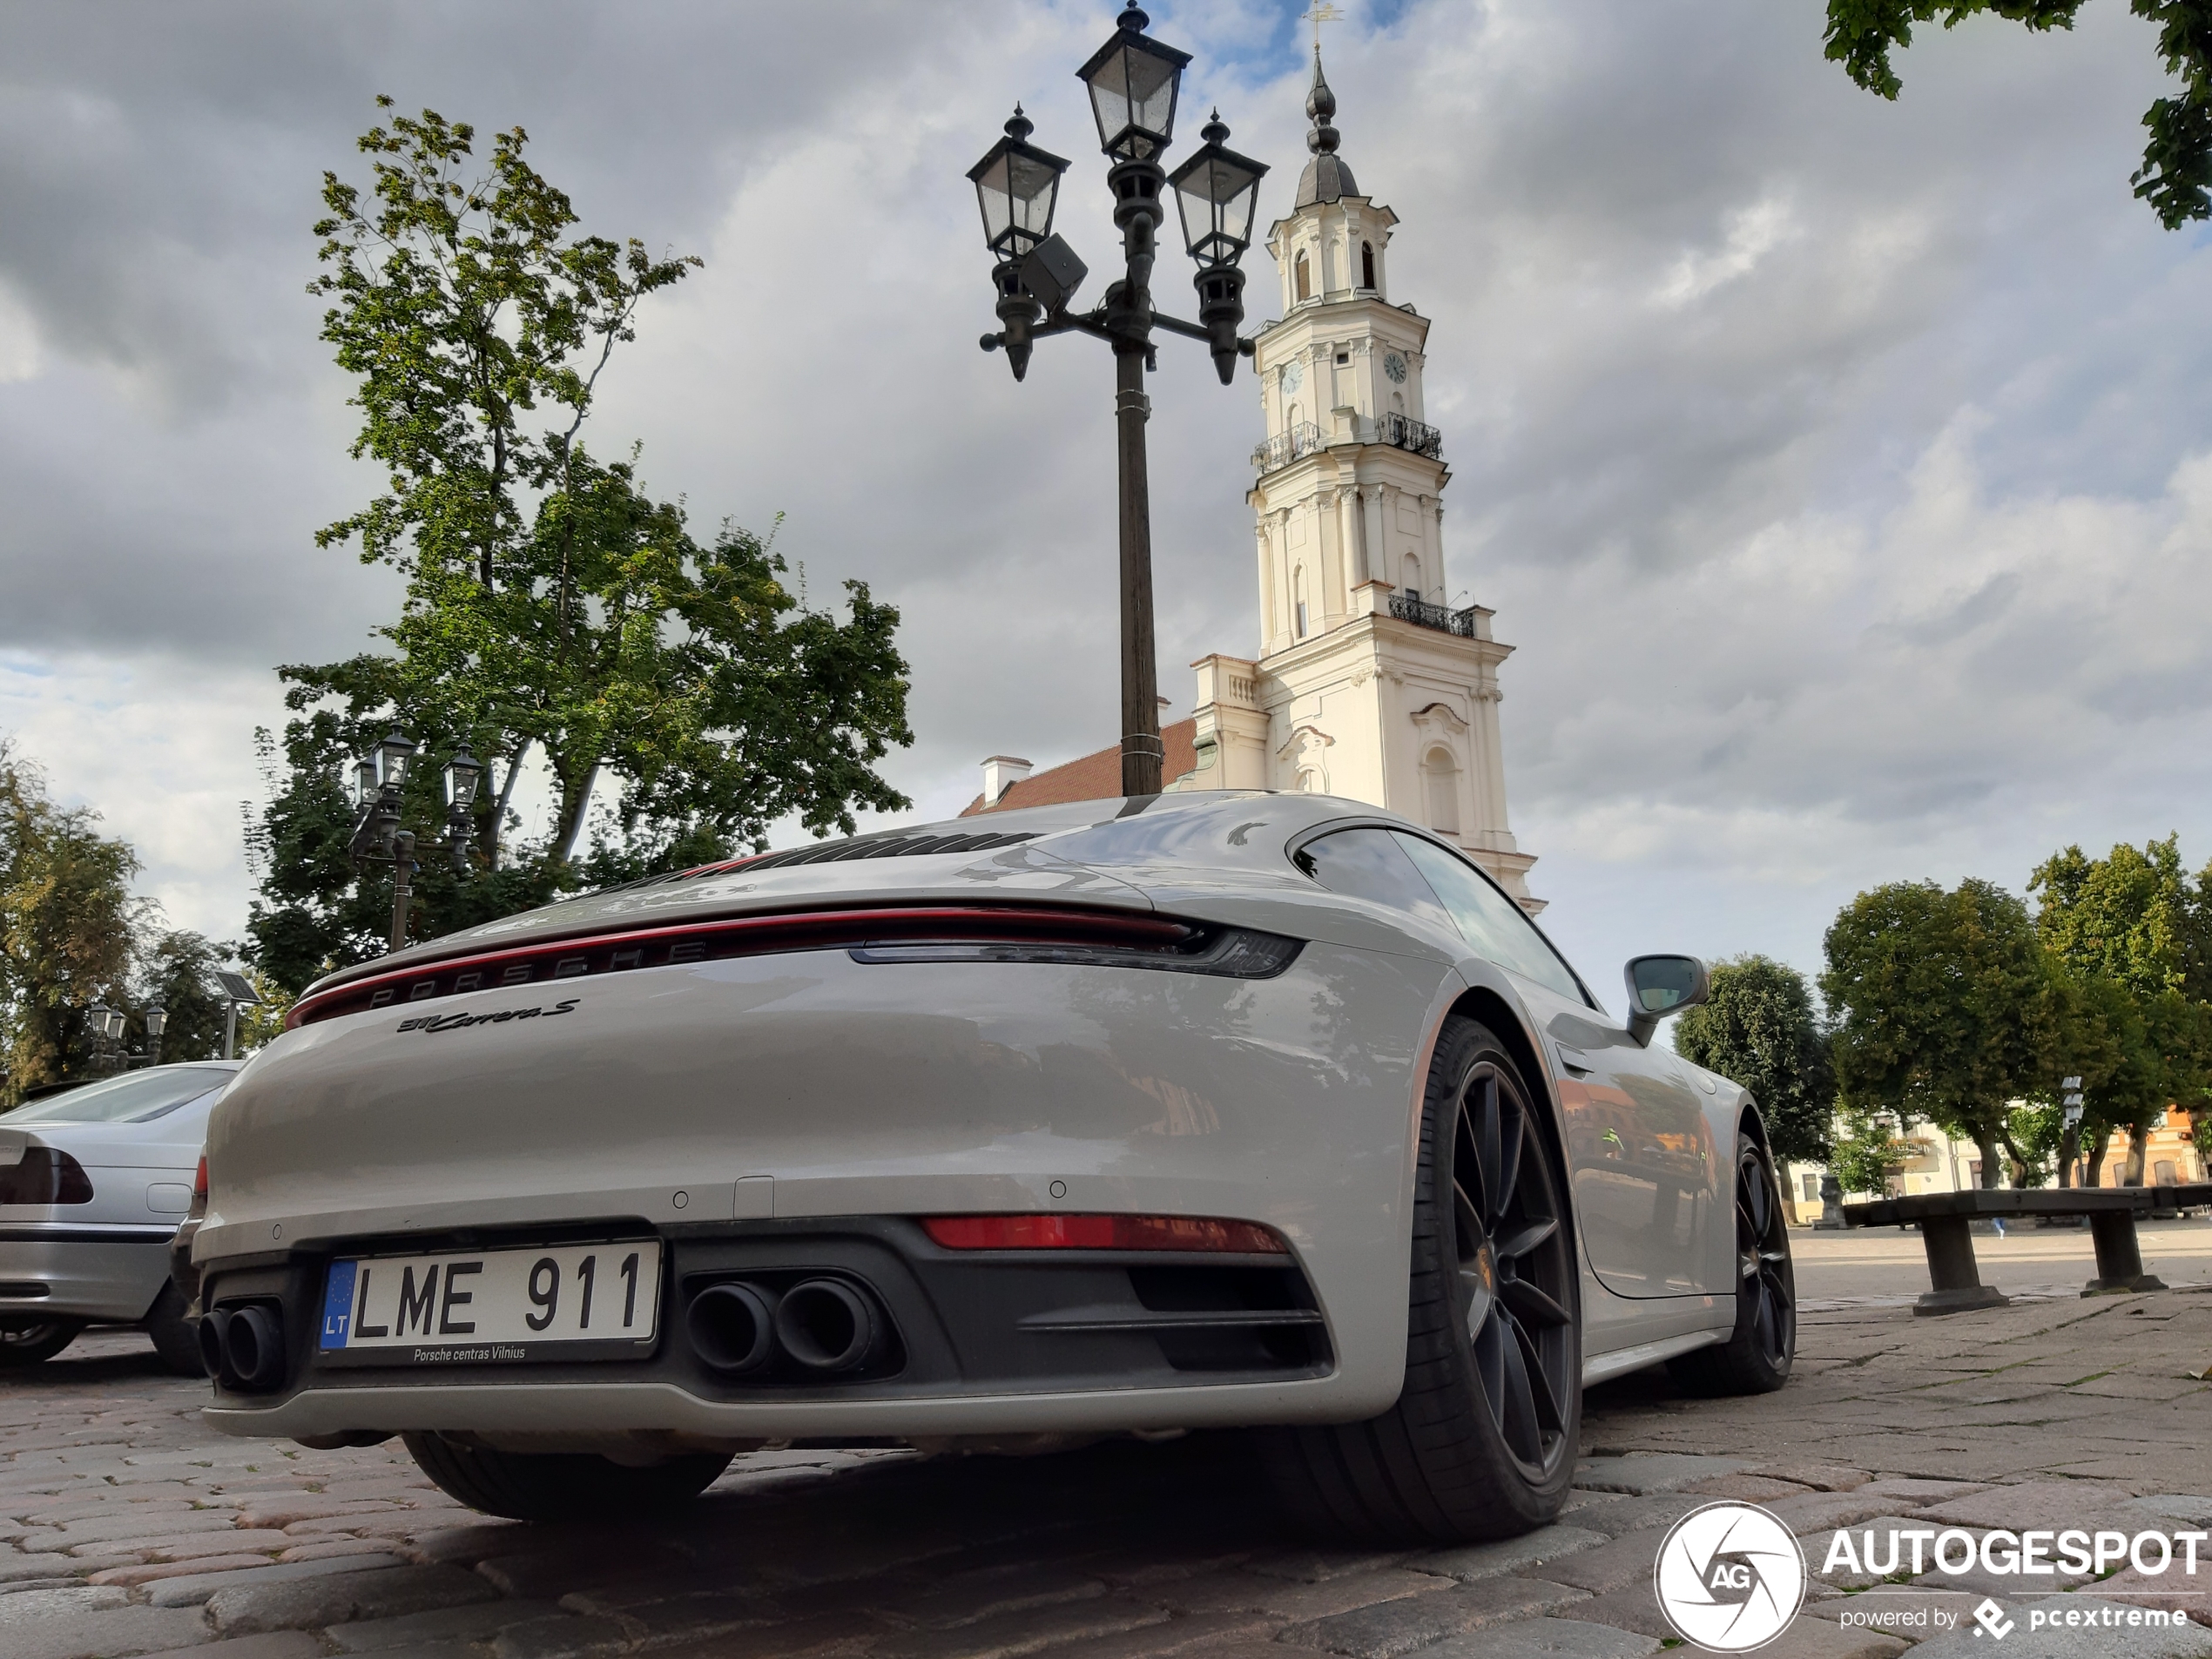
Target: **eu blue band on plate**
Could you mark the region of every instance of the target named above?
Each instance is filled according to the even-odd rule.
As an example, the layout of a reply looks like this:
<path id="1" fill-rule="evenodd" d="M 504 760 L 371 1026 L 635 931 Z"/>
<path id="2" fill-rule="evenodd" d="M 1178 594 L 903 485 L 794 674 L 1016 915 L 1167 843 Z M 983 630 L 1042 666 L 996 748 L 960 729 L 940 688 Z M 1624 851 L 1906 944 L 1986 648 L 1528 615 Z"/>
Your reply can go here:
<path id="1" fill-rule="evenodd" d="M 354 1295 L 359 1264 L 353 1261 L 340 1261 L 331 1264 L 320 1336 L 320 1347 L 324 1350 L 345 1348 L 352 1317 Z"/>

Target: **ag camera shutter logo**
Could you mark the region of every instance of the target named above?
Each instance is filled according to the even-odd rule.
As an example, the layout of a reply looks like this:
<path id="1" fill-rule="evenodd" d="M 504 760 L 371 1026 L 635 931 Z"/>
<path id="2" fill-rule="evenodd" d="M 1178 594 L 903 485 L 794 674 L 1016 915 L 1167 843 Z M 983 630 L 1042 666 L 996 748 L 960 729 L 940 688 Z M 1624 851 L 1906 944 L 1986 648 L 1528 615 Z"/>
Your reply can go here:
<path id="1" fill-rule="evenodd" d="M 1653 1575 L 1656 1598 L 1669 1622 L 1684 1640 L 1708 1652 L 1743 1654 L 1764 1646 L 1782 1635 L 1800 1611 L 1809 1576 L 1801 1549 L 1790 1528 L 1771 1513 L 1756 1505 L 1723 1501 L 1697 1507 L 1675 1523 L 1661 1543 Z"/>

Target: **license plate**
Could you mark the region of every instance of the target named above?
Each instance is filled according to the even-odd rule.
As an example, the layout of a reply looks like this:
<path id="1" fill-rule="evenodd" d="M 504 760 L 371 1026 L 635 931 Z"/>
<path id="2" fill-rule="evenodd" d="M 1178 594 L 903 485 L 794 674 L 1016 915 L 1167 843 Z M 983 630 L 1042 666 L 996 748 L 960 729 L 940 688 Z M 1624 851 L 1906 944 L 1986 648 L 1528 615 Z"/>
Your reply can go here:
<path id="1" fill-rule="evenodd" d="M 463 1364 L 629 1357 L 650 1349 L 657 1331 L 661 1251 L 658 1240 L 631 1240 L 527 1249 L 341 1259 L 330 1264 L 319 1337 L 319 1357 L 327 1363 Z"/>

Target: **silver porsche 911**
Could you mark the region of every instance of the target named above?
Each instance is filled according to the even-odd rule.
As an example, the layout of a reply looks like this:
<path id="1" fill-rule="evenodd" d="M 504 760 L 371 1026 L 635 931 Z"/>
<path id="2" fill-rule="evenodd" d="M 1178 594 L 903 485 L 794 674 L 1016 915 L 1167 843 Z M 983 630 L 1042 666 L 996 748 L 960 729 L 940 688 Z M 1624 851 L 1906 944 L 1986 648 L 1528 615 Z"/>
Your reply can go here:
<path id="1" fill-rule="evenodd" d="M 1761 1119 L 1744 1091 L 1650 1043 L 1658 1019 L 1704 996 L 1704 968 L 1687 956 L 1632 961 L 1628 1023 L 1615 1020 L 1522 912 L 1461 854 L 1412 825 L 1332 798 L 1224 792 L 1045 807 L 806 846 L 654 879 L 456 934 L 320 981 L 223 1098 L 210 1123 L 208 1209 L 194 1243 L 218 1427 L 328 1446 L 402 1436 L 426 1473 L 467 1504 L 524 1518 L 667 1502 L 702 1490 L 734 1453 L 778 1440 L 1044 1446 L 1104 1433 L 1247 1427 L 1293 1508 L 1333 1535 L 1415 1541 L 1498 1537 L 1545 1522 L 1565 1499 L 1585 1384 L 1663 1360 L 1696 1392 L 1770 1391 L 1789 1377 L 1796 1332 L 1789 1247 Z"/>

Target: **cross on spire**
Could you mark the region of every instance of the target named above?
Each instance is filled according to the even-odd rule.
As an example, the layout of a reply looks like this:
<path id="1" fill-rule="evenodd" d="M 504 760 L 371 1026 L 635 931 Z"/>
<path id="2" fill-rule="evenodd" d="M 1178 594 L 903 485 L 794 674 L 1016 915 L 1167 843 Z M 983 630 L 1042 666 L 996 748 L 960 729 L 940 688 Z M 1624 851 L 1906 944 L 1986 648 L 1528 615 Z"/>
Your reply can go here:
<path id="1" fill-rule="evenodd" d="M 1314 51 L 1318 61 L 1320 53 L 1321 37 L 1320 33 L 1321 26 L 1324 23 L 1344 21 L 1344 13 L 1330 0 L 1316 0 L 1311 9 L 1301 16 L 1301 20 L 1312 22 L 1314 28 Z"/>

